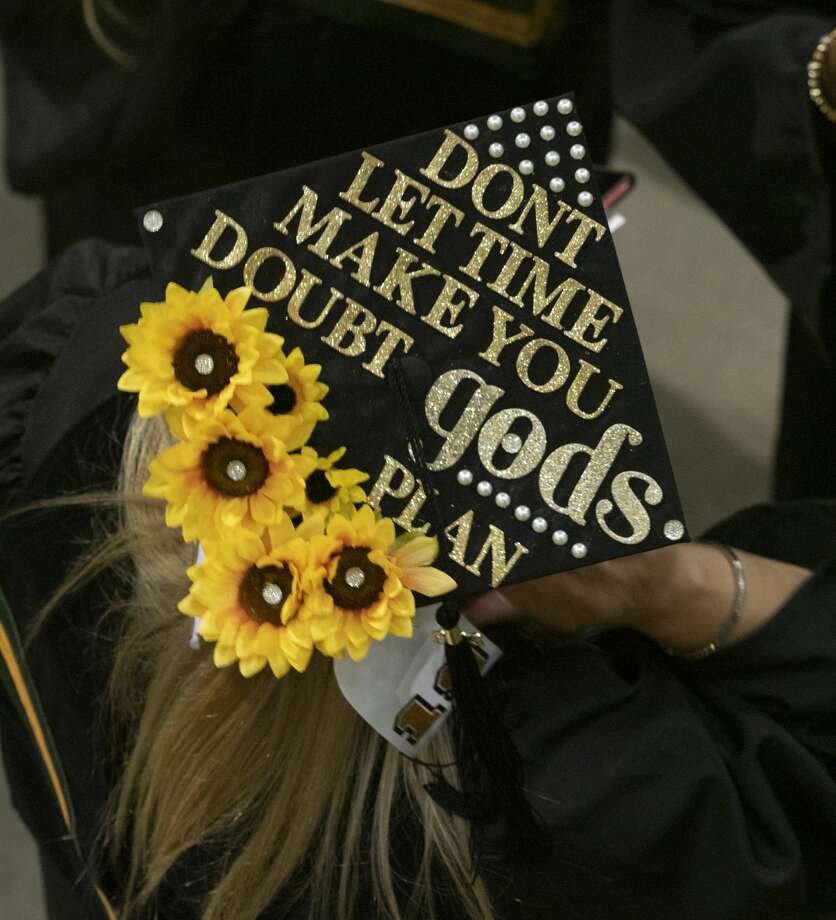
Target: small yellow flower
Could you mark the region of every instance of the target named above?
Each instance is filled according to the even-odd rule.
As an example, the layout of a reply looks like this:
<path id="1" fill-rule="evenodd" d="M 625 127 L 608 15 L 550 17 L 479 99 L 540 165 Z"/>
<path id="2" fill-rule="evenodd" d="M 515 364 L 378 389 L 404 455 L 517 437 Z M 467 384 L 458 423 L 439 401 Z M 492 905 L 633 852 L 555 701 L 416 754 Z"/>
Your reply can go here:
<path id="1" fill-rule="evenodd" d="M 273 416 L 254 406 L 236 415 L 229 410 L 196 424 L 191 439 L 174 445 L 152 461 L 149 467 L 150 474 L 142 492 L 148 496 L 167 500 L 165 517 L 168 527 L 182 527 L 184 541 L 228 539 L 235 528 L 244 527 L 258 533 L 281 520 L 285 507 L 304 508 L 304 481 L 314 465 L 310 458 L 288 454 L 284 443 L 276 437 Z"/>
<path id="2" fill-rule="evenodd" d="M 270 400 L 269 385 L 284 385 L 288 379 L 281 350 L 283 338 L 265 331 L 268 314 L 266 308 L 244 309 L 251 293 L 248 287 L 237 288 L 222 298 L 209 279 L 199 292 L 189 291 L 174 283 L 167 284 L 164 303 L 141 303 L 139 323 L 121 326 L 120 330 L 129 347 L 122 357 L 127 369 L 117 383 L 119 390 L 139 393 L 138 409 L 140 416 L 152 416 L 164 413 L 173 433 L 181 439 L 187 435 L 192 424 L 207 416 L 217 416 L 229 406 L 237 410 L 250 405 L 266 405 Z"/>
<path id="3" fill-rule="evenodd" d="M 328 656 L 338 658 L 346 651 L 357 662 L 365 657 L 373 640 L 382 640 L 389 634 L 410 638 L 415 610 L 414 589 L 428 596 L 436 596 L 454 589 L 457 583 L 446 574 L 430 566 L 438 551 L 437 539 L 419 535 L 396 544 L 394 523 L 388 517 L 377 520 L 371 508 L 366 505 L 348 517 L 334 515 L 328 523 L 326 533 L 313 538 L 305 582 L 305 598 L 302 616 L 309 623 L 311 635 L 318 649 Z"/>
<path id="4" fill-rule="evenodd" d="M 340 447 L 326 456 L 320 456 L 312 447 L 304 446 L 299 453 L 315 462 L 315 467 L 305 480 L 305 490 L 306 506 L 302 509 L 305 514 L 325 514 L 335 513 L 352 514 L 354 506 L 365 502 L 366 494 L 359 484 L 369 479 L 368 474 L 353 468 L 342 469 L 335 466 L 336 462 L 342 458 L 346 451 L 346 447 Z"/>
<path id="5" fill-rule="evenodd" d="M 286 380 L 269 390 L 273 402 L 266 406 L 281 424 L 282 436 L 289 450 L 297 450 L 307 442 L 317 423 L 328 419 L 329 415 L 322 402 L 328 391 L 328 386 L 317 379 L 322 367 L 317 364 L 305 364 L 301 348 L 295 347 L 288 356 L 282 356 L 282 362 L 287 374 Z"/>
<path id="6" fill-rule="evenodd" d="M 268 665 L 277 679 L 282 677 L 292 668 L 302 673 L 308 667 L 314 648 L 308 625 L 299 615 L 303 577 L 308 563 L 310 538 L 321 531 L 321 520 L 306 521 L 296 529 L 286 515 L 259 535 L 245 529 L 235 530 L 225 541 L 205 544 L 206 559 L 187 570 L 192 583 L 188 596 L 177 605 L 183 614 L 200 618 L 199 635 L 215 644 L 213 658 L 216 667 L 222 668 L 237 662 L 241 674 L 246 678 L 258 673 Z"/>

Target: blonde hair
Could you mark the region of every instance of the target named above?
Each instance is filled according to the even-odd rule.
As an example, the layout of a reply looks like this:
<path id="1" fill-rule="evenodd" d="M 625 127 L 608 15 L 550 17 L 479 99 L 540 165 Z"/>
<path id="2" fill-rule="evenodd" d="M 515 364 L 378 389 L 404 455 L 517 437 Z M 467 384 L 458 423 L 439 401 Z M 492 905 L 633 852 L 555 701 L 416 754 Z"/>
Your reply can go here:
<path id="1" fill-rule="evenodd" d="M 66 593 L 96 573 L 130 558 L 127 600 L 113 599 L 104 617 L 116 631 L 107 701 L 114 751 L 124 751 L 116 765 L 118 776 L 101 831 L 100 844 L 123 885 L 120 917 L 129 920 L 148 905 L 177 861 L 199 844 L 222 854 L 206 871 L 210 888 L 200 908 L 202 920 L 254 920 L 279 896 L 285 905 L 307 898 L 311 920 L 350 920 L 357 915 L 393 920 L 429 920 L 438 916 L 440 897 L 455 899 L 463 919 L 490 920 L 495 916 L 487 888 L 471 866 L 469 824 L 439 808 L 423 787 L 433 776 L 427 767 L 401 756 L 359 717 L 339 693 L 330 660 L 316 655 L 307 671 L 276 680 L 268 670 L 246 680 L 235 668 L 215 669 L 209 645 L 196 652 L 188 643 L 192 622 L 177 611 L 176 603 L 188 590 L 187 568 L 196 550 L 164 523 L 161 504 L 140 497 L 150 460 L 172 442 L 161 420 L 133 418 L 124 446 L 116 496 L 119 520 L 117 529 L 76 567 L 33 627 L 33 634 Z M 394 868 L 390 850 L 401 820 L 417 825 L 409 843 L 417 849 L 414 878 L 406 878 Z M 429 763 L 449 764 L 455 759 L 450 738 L 444 729 L 421 755 Z M 74 499 L 107 505 L 112 496 Z M 450 768 L 446 779 L 456 785 L 457 770 Z M 377 909 L 359 901 L 366 894 Z"/>

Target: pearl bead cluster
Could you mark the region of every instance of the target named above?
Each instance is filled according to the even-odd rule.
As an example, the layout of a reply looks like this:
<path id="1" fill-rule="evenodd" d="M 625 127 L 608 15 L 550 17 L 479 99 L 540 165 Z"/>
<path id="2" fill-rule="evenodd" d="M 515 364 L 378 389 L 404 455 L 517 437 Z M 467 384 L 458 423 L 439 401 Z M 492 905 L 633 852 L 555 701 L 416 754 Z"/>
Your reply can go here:
<path id="1" fill-rule="evenodd" d="M 514 517 L 519 521 L 524 523 L 530 521 L 531 527 L 535 533 L 544 534 L 549 528 L 548 521 L 542 516 L 531 517 L 531 510 L 527 505 L 521 504 L 514 508 Z M 502 440 L 502 446 L 510 453 L 518 452 L 523 444 L 518 435 L 509 432 Z M 474 476 L 471 470 L 462 467 L 457 473 L 457 481 L 460 485 L 468 487 L 474 483 Z M 479 480 L 476 485 L 477 494 L 486 498 L 494 494 L 494 488 L 491 482 L 487 480 Z M 499 491 L 494 496 L 495 504 L 502 509 L 508 509 L 511 505 L 511 497 L 507 492 Z M 563 529 L 557 529 L 552 532 L 551 538 L 554 545 L 563 546 L 568 543 L 568 534 Z M 574 558 L 581 559 L 587 555 L 587 545 L 581 542 L 575 542 L 569 551 Z"/>
<path id="2" fill-rule="evenodd" d="M 528 115 L 525 108 L 517 106 L 510 110 L 508 117 L 515 126 L 520 125 L 519 131 L 512 136 L 513 147 L 509 147 L 509 154 L 515 147 L 520 153 L 531 146 L 533 133 L 537 133 L 542 140 L 548 143 L 556 138 L 558 129 L 549 122 L 538 126 L 536 120 L 530 129 L 521 128 Z M 506 145 L 498 140 L 492 140 L 487 147 L 488 154 L 496 160 L 506 154 Z M 575 109 L 572 100 L 562 97 L 554 107 L 559 115 L 569 117 Z M 494 133 L 503 129 L 504 119 L 498 114 L 494 114 L 485 119 L 488 132 Z M 574 171 L 574 180 L 579 185 L 585 185 L 592 178 L 589 169 L 579 165 Z M 535 171 L 535 160 L 523 157 L 517 164 L 518 171 L 523 175 L 532 175 Z M 549 104 L 540 99 L 531 106 L 531 111 L 536 118 L 545 118 L 549 113 Z M 547 149 L 543 157 L 546 166 L 553 168 L 561 163 L 560 153 L 554 149 Z M 570 137 L 579 137 L 583 130 L 581 123 L 574 118 L 565 123 L 566 134 Z M 468 141 L 477 140 L 481 134 L 480 126 L 472 122 L 464 127 L 463 134 Z M 583 160 L 587 152 L 583 144 L 575 143 L 570 147 L 569 156 L 576 161 Z M 549 189 L 555 193 L 563 192 L 567 183 L 561 176 L 552 176 L 549 182 Z M 591 205 L 594 199 L 590 191 L 582 188 L 577 197 L 578 204 L 585 208 Z"/>

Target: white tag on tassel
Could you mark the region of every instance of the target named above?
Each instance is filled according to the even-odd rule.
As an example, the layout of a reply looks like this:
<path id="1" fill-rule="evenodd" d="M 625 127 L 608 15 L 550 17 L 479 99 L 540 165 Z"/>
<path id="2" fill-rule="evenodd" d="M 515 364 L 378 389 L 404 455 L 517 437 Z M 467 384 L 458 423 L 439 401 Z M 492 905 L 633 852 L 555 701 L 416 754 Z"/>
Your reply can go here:
<path id="1" fill-rule="evenodd" d="M 413 624 L 413 637 L 408 639 L 390 635 L 382 641 L 373 643 L 366 657 L 361 662 L 354 662 L 348 656 L 335 660 L 334 669 L 338 684 L 345 698 L 369 725 L 405 755 L 414 758 L 428 741 L 437 733 L 453 709 L 453 697 L 443 644 L 439 644 L 432 636 L 439 628 L 435 619 L 436 605 L 417 609 Z M 475 648 L 482 672 L 487 672 L 502 655 L 501 649 L 482 635 Z M 462 616 L 458 627 L 469 634 L 478 631 Z"/>

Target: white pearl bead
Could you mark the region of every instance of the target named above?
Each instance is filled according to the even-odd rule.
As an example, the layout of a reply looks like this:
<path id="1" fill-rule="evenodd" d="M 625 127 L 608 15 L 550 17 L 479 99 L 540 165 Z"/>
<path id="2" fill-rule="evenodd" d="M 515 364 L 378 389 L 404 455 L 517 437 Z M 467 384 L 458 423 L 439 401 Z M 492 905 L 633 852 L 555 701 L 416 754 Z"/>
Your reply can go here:
<path id="1" fill-rule="evenodd" d="M 567 115 L 572 112 L 573 108 L 573 104 L 571 100 L 565 98 L 560 100 L 557 104 L 557 109 L 560 114 Z"/>
<path id="2" fill-rule="evenodd" d="M 574 144 L 570 149 L 570 156 L 574 159 L 582 159 L 586 152 L 584 146 L 580 144 Z"/>
<path id="3" fill-rule="evenodd" d="M 503 122 L 502 118 L 498 115 L 493 114 L 487 120 L 487 126 L 491 131 L 495 131 L 499 130 L 502 126 Z"/>
<path id="4" fill-rule="evenodd" d="M 588 169 L 581 167 L 576 170 L 574 175 L 577 182 L 582 184 L 588 182 L 590 178 L 590 173 Z"/>
<path id="5" fill-rule="evenodd" d="M 682 522 L 676 519 L 673 519 L 666 522 L 663 529 L 664 534 L 667 539 L 674 541 L 680 540 L 686 531 Z"/>
<path id="6" fill-rule="evenodd" d="M 232 460 L 227 464 L 226 473 L 229 479 L 236 482 L 243 480 L 247 474 L 247 469 L 244 463 L 239 460 Z"/>
<path id="7" fill-rule="evenodd" d="M 346 584 L 350 587 L 356 589 L 361 587 L 365 583 L 366 577 L 364 572 L 359 566 L 352 566 L 346 570 L 344 577 Z"/>
<path id="8" fill-rule="evenodd" d="M 194 367 L 198 374 L 205 376 L 211 374 L 214 369 L 214 361 L 211 355 L 205 353 L 201 353 L 194 359 Z"/>
<path id="9" fill-rule="evenodd" d="M 515 508 L 514 514 L 516 519 L 522 522 L 527 521 L 530 517 L 531 512 L 529 507 L 524 505 L 520 505 Z"/>
<path id="10" fill-rule="evenodd" d="M 565 545 L 568 541 L 568 537 L 567 533 L 563 530 L 557 529 L 552 534 L 552 542 L 556 545 L 561 546 Z"/>
<path id="11" fill-rule="evenodd" d="M 549 125 L 544 125 L 540 130 L 540 136 L 543 140 L 547 141 L 551 141 L 555 136 L 555 130 L 553 126 Z"/>
<path id="12" fill-rule="evenodd" d="M 508 433 L 502 438 L 501 443 L 503 449 L 510 453 L 517 453 L 521 450 L 523 442 L 520 436 L 514 433 Z"/>
<path id="13" fill-rule="evenodd" d="M 534 103 L 533 108 L 533 113 L 539 116 L 544 116 L 548 111 L 548 105 L 544 100 L 539 100 Z"/>
<path id="14" fill-rule="evenodd" d="M 532 528 L 535 532 L 539 533 L 543 533 L 547 530 L 548 524 L 545 518 L 537 516 L 533 519 L 531 523 Z"/>
<path id="15" fill-rule="evenodd" d="M 519 133 L 515 138 L 515 143 L 517 147 L 522 148 L 527 148 L 530 143 L 530 136 L 525 133 Z"/>
<path id="16" fill-rule="evenodd" d="M 525 110 L 521 107 L 516 107 L 511 110 L 510 115 L 511 120 L 516 123 L 522 122 L 525 117 Z"/>
<path id="17" fill-rule="evenodd" d="M 461 469 L 457 474 L 457 479 L 458 483 L 462 485 L 467 486 L 471 485 L 473 481 L 473 475 L 471 471 L 467 469 Z"/>
<path id="18" fill-rule="evenodd" d="M 270 583 L 264 586 L 262 590 L 262 598 L 269 606 L 276 606 L 281 603 L 283 597 L 283 593 L 281 589 L 278 585 Z"/>
<path id="19" fill-rule="evenodd" d="M 566 129 L 567 133 L 571 136 L 578 136 L 582 131 L 582 125 L 577 121 L 571 121 L 567 124 Z"/>
<path id="20" fill-rule="evenodd" d="M 559 164 L 560 160 L 560 156 L 558 152 L 553 150 L 550 150 L 546 152 L 544 159 L 547 165 L 551 166 L 555 166 Z"/>
<path id="21" fill-rule="evenodd" d="M 483 497 L 487 497 L 491 495 L 493 491 L 493 487 L 491 483 L 483 480 L 478 483 L 476 489 L 478 494 Z"/>
<path id="22" fill-rule="evenodd" d="M 497 142 L 495 142 L 489 145 L 489 153 L 492 157 L 497 158 L 501 156 L 504 152 L 504 148 L 502 144 Z"/>
<path id="23" fill-rule="evenodd" d="M 526 159 L 519 162 L 519 172 L 524 175 L 528 175 L 534 172 L 534 163 L 530 160 Z"/>
<path id="24" fill-rule="evenodd" d="M 163 217 L 160 211 L 155 209 L 153 209 L 146 212 L 143 217 L 143 226 L 146 231 L 154 233 L 158 232 L 163 226 Z"/>
<path id="25" fill-rule="evenodd" d="M 552 191 L 557 193 L 562 191 L 565 187 L 565 183 L 563 179 L 559 177 L 553 177 L 549 183 L 549 187 Z"/>
<path id="26" fill-rule="evenodd" d="M 466 139 L 471 140 L 477 139 L 479 135 L 479 131 L 478 127 L 474 124 L 468 124 L 464 129 L 463 133 Z"/>
<path id="27" fill-rule="evenodd" d="M 495 497 L 495 502 L 498 507 L 505 508 L 509 507 L 510 503 L 510 497 L 507 493 L 503 492 L 498 492 Z"/>
<path id="28" fill-rule="evenodd" d="M 571 550 L 570 550 L 573 557 L 577 559 L 583 559 L 587 554 L 587 548 L 585 544 L 579 542 L 572 545 Z"/>
<path id="29" fill-rule="evenodd" d="M 578 201 L 580 205 L 585 207 L 590 205 L 593 201 L 593 197 L 591 193 L 587 191 L 582 191 L 578 196 Z"/>

